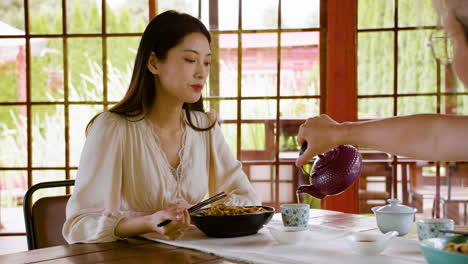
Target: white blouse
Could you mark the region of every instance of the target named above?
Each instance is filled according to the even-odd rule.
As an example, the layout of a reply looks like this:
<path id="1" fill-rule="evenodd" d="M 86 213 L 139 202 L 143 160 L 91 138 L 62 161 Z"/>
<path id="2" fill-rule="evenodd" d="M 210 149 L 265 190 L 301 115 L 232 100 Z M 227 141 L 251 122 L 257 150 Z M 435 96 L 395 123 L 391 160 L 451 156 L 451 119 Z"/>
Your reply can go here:
<path id="1" fill-rule="evenodd" d="M 203 200 L 209 193 L 209 197 L 222 191 L 230 194 L 222 203 L 230 205 L 261 205 L 260 201 L 244 172 L 240 162 L 234 158 L 226 142 L 218 125 L 207 131 L 199 132 L 186 125 L 180 156 L 180 163 L 177 169 L 172 168 L 158 143 L 159 139 L 150 122 L 145 119 L 138 121 L 130 121 L 114 113 L 104 112 L 97 117 L 89 131 L 81 156 L 74 189 L 66 209 L 66 220 L 63 227 L 63 235 L 68 243 L 87 242 L 108 242 L 121 239 L 114 234 L 115 226 L 123 217 L 149 215 L 163 208 L 176 204 L 187 207 Z M 196 127 L 208 127 L 211 119 L 206 113 L 191 111 L 191 120 Z"/>

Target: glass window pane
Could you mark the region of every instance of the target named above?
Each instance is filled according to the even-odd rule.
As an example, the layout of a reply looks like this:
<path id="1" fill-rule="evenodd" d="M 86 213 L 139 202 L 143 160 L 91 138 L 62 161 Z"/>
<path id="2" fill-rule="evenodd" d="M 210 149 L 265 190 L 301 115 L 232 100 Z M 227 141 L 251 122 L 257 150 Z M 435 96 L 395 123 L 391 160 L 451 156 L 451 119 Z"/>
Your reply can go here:
<path id="1" fill-rule="evenodd" d="M 273 160 L 275 155 L 275 137 L 274 135 L 276 127 L 276 104 L 276 100 L 247 100 L 242 102 L 242 120 L 241 135 L 242 139 L 241 146 L 243 151 L 241 155 L 242 160 Z"/>
<path id="2" fill-rule="evenodd" d="M 0 35 L 25 35 L 24 14 L 24 1 L 17 1 L 13 4 L 9 1 L 0 1 L 0 15 L 1 19 L 0 24 Z"/>
<path id="3" fill-rule="evenodd" d="M 129 87 L 138 47 L 141 37 L 119 37 L 117 38 L 108 38 L 107 41 L 108 46 L 107 51 L 108 51 L 107 60 L 108 66 L 107 70 L 108 76 L 107 75 L 108 91 L 108 100 L 113 101 L 118 101 L 122 99 Z"/>
<path id="4" fill-rule="evenodd" d="M 383 94 L 392 94 L 393 92 L 394 70 L 393 53 L 394 55 L 393 32 L 373 32 L 369 33 L 358 33 L 358 95 Z"/>
<path id="5" fill-rule="evenodd" d="M 208 94 L 211 96 L 232 97 L 237 97 L 238 60 L 238 54 L 237 50 L 238 46 L 238 38 L 237 34 L 219 34 L 219 60 L 217 60 L 215 56 L 212 56 L 212 62 L 210 72 L 210 81 L 208 86 L 209 90 Z M 215 55 L 216 51 L 216 45 L 214 45 L 217 40 L 215 33 L 213 36 L 212 53 Z M 219 75 L 216 83 L 215 81 L 218 73 Z M 217 90 L 216 87 L 220 87 Z"/>
<path id="6" fill-rule="evenodd" d="M 272 183 L 264 182 L 251 182 L 252 185 L 262 202 L 262 204 L 272 204 L 274 200 L 274 190 L 273 185 Z"/>
<path id="7" fill-rule="evenodd" d="M 300 149 L 298 145 L 296 140 L 299 127 L 305 121 L 304 119 L 308 117 L 319 115 L 320 111 L 319 99 L 282 99 L 280 102 L 280 110 L 281 114 L 280 127 L 280 151 L 285 152 L 291 151 L 296 152 Z"/>
<path id="8" fill-rule="evenodd" d="M 26 100 L 26 68 L 25 45 L 25 39 L 0 39 L 0 83 L 2 84 L 0 87 L 0 101 L 7 102 L 18 102 L 16 101 L 25 102 Z"/>
<path id="9" fill-rule="evenodd" d="M 393 98 L 365 98 L 361 99 L 358 99 L 358 119 L 368 119 L 375 118 L 388 117 L 393 116 Z"/>
<path id="10" fill-rule="evenodd" d="M 204 107 L 205 111 L 208 111 L 213 112 L 218 114 L 218 119 L 223 120 L 236 120 L 237 118 L 237 101 L 235 100 L 222 100 L 220 101 L 216 99 L 204 99 Z"/>
<path id="11" fill-rule="evenodd" d="M 31 85 L 32 101 L 64 101 L 64 94 L 63 90 L 64 86 L 63 57 L 63 41 L 61 38 L 55 39 L 31 39 L 32 46 L 33 44 L 31 62 Z M 37 44 L 36 48 L 33 47 Z"/>
<path id="12" fill-rule="evenodd" d="M 286 1 L 281 1 L 282 8 L 281 21 L 281 28 L 316 28 L 320 27 L 320 0 L 290 0 Z"/>
<path id="13" fill-rule="evenodd" d="M 297 201 L 296 190 L 294 187 L 294 183 L 290 182 L 281 182 L 279 188 L 279 203 L 296 203 Z M 290 166 L 291 170 L 291 172 L 293 171 L 292 166 Z"/>
<path id="14" fill-rule="evenodd" d="M 300 148 L 297 142 L 297 135 L 299 130 L 299 126 L 305 122 L 305 117 L 309 117 L 313 115 L 307 115 L 302 118 L 292 119 L 284 119 L 280 120 L 280 137 L 279 141 L 280 147 L 280 154 L 279 158 L 283 160 L 295 160 L 298 156 L 298 152 Z"/>
<path id="15" fill-rule="evenodd" d="M 275 190 L 274 186 L 275 176 L 275 166 L 263 165 L 244 165 L 246 168 L 246 173 L 252 181 L 251 183 L 260 199 L 261 199 L 262 203 L 266 204 L 270 204 L 274 203 L 275 197 Z M 252 179 L 257 179 L 261 181 L 269 180 L 271 182 L 258 182 Z"/>
<path id="16" fill-rule="evenodd" d="M 461 95 L 457 96 L 457 104 L 456 113 L 459 115 L 468 115 L 468 96 L 466 95 Z M 442 101 L 444 100 L 442 96 Z"/>
<path id="17" fill-rule="evenodd" d="M 29 1 L 30 29 L 31 34 L 61 34 L 63 26 L 62 19 L 62 0 L 36 0 L 34 1 Z"/>
<path id="18" fill-rule="evenodd" d="M 101 1 L 90 1 L 86 3 L 81 0 L 67 0 L 67 29 L 68 33 L 102 33 L 102 8 Z"/>
<path id="19" fill-rule="evenodd" d="M 91 119 L 98 113 L 103 111 L 103 105 L 69 105 L 69 118 L 70 122 L 69 127 L 69 138 L 70 160 L 70 166 L 78 166 L 81 153 L 83 147 L 86 139 L 85 132 L 86 127 Z"/>
<path id="20" fill-rule="evenodd" d="M 157 8 L 158 8 L 157 12 L 158 14 L 168 10 L 175 10 L 179 12 L 187 13 L 195 17 L 198 17 L 198 1 L 188 0 L 157 0 Z M 147 0 L 143 2 L 147 3 Z"/>
<path id="21" fill-rule="evenodd" d="M 319 32 L 288 32 L 281 34 L 281 75 L 280 92 L 281 96 L 296 95 L 320 95 L 320 75 L 319 42 Z"/>
<path id="22" fill-rule="evenodd" d="M 234 30 L 238 29 L 239 15 L 239 1 L 225 0 L 219 0 L 218 5 L 219 30 Z"/>
<path id="23" fill-rule="evenodd" d="M 421 113 L 437 113 L 437 98 L 434 96 L 418 96 L 416 97 L 402 97 L 398 98 L 398 112 L 397 110 L 398 115 L 407 115 Z"/>
<path id="24" fill-rule="evenodd" d="M 320 99 L 280 99 L 280 109 L 281 119 L 302 119 L 308 117 L 314 116 L 320 114 Z"/>
<path id="25" fill-rule="evenodd" d="M 461 110 L 463 110 L 463 103 L 463 99 L 457 98 L 460 96 L 454 95 L 448 95 L 446 96 L 441 96 L 441 102 L 440 109 L 441 113 L 446 114 L 454 115 L 458 114 L 459 103 L 462 103 L 462 105 L 460 105 Z"/>
<path id="26" fill-rule="evenodd" d="M 220 127 L 227 142 L 234 156 L 237 157 L 237 122 L 236 124 L 237 116 L 237 101 L 233 100 L 208 100 L 204 99 L 204 107 L 205 111 L 213 112 L 218 114 L 218 120 Z"/>
<path id="27" fill-rule="evenodd" d="M 278 0 L 258 0 L 254 1 L 248 0 L 242 0 L 242 29 L 278 29 Z"/>
<path id="28" fill-rule="evenodd" d="M 295 165 L 280 165 L 279 168 L 279 177 L 281 181 L 293 181 L 294 179 L 294 175 Z"/>
<path id="29" fill-rule="evenodd" d="M 209 75 L 202 90 L 202 94 L 203 98 L 214 97 L 219 97 L 220 93 L 220 66 L 222 63 L 219 58 L 219 38 L 217 33 L 212 33 L 211 52 L 211 60 L 210 69 Z"/>
<path id="30" fill-rule="evenodd" d="M 432 0 L 399 0 L 398 3 L 399 6 L 398 11 L 398 27 L 407 27 L 412 26 L 416 27 L 425 26 L 435 26 L 435 14 L 432 5 Z"/>
<path id="31" fill-rule="evenodd" d="M 242 139 L 241 146 L 243 150 L 265 150 L 266 142 L 268 126 L 271 122 L 264 122 L 260 120 L 257 122 L 242 123 L 241 130 Z M 269 154 L 267 158 L 272 158 Z"/>
<path id="32" fill-rule="evenodd" d="M 242 119 L 276 119 L 276 100 L 243 100 L 241 110 L 242 111 L 241 116 Z"/>
<path id="33" fill-rule="evenodd" d="M 145 28 L 148 23 L 148 1 L 120 0 L 118 1 L 106 1 L 106 29 L 108 33 L 120 33 L 139 32 L 143 32 Z"/>
<path id="34" fill-rule="evenodd" d="M 77 170 L 73 169 L 75 170 L 70 170 L 70 179 L 76 179 Z"/>
<path id="35" fill-rule="evenodd" d="M 389 28 L 394 26 L 394 10 L 393 1 L 385 0 L 358 0 L 358 29 L 383 28 Z"/>
<path id="36" fill-rule="evenodd" d="M 237 124 L 235 123 L 228 123 L 224 121 L 223 122 L 223 123 L 220 123 L 220 127 L 224 137 L 233 155 L 233 156 L 237 158 Z"/>
<path id="37" fill-rule="evenodd" d="M 65 180 L 65 171 L 61 170 L 34 170 L 32 177 L 33 181 L 33 185 L 38 183 L 45 182 L 54 181 Z M 66 194 L 66 187 L 59 187 L 55 188 L 46 188 L 37 190 L 33 195 L 33 203 L 41 198 L 51 196 L 57 196 Z"/>
<path id="38" fill-rule="evenodd" d="M 8 233 L 25 232 L 23 209 L 22 207 L 24 195 L 27 189 L 27 171 L 0 171 L 0 202 L 1 208 L 0 215 L 0 219 L 3 229 L 0 229 L 0 233 Z"/>
<path id="39" fill-rule="evenodd" d="M 420 30 L 416 31 L 400 31 L 398 41 L 399 48 L 398 59 L 398 89 L 399 93 L 425 93 L 436 92 L 436 64 L 431 54 L 430 49 L 426 44 L 430 34 L 430 31 L 426 30 Z"/>
<path id="40" fill-rule="evenodd" d="M 276 89 L 277 77 L 277 48 L 278 42 L 276 33 L 253 33 L 249 34 L 242 34 L 242 96 L 246 97 L 251 96 L 276 96 L 277 88 Z"/>
<path id="41" fill-rule="evenodd" d="M 214 27 L 212 28 L 210 24 L 209 17 L 210 14 L 209 13 L 210 9 L 209 4 L 210 0 L 201 0 L 201 5 L 200 3 L 201 9 L 201 20 L 208 30 L 214 30 L 218 29 Z"/>
<path id="42" fill-rule="evenodd" d="M 274 167 L 270 165 L 248 165 L 248 171 L 250 178 L 251 181 L 267 180 L 271 180 L 272 172 L 271 170 L 275 168 Z"/>
<path id="43" fill-rule="evenodd" d="M 27 124 L 27 116 L 26 112 L 27 110 L 25 105 L 21 105 L 19 106 L 0 106 L 0 121 L 1 119 L 0 128 L 0 167 L 27 167 L 27 134 L 26 130 Z"/>
<path id="44" fill-rule="evenodd" d="M 102 64 L 102 42 L 100 38 L 68 38 L 68 55 L 69 77 L 69 101 L 101 101 L 103 98 L 103 87 Z"/>
<path id="45" fill-rule="evenodd" d="M 33 167 L 65 166 L 65 135 L 64 108 L 62 105 L 48 106 L 34 106 L 32 108 L 32 148 L 33 152 L 32 156 L 33 162 Z"/>
<path id="46" fill-rule="evenodd" d="M 456 79 L 456 91 L 459 92 L 468 92 L 468 87 L 465 87 L 463 83 L 460 81 L 458 77 Z"/>

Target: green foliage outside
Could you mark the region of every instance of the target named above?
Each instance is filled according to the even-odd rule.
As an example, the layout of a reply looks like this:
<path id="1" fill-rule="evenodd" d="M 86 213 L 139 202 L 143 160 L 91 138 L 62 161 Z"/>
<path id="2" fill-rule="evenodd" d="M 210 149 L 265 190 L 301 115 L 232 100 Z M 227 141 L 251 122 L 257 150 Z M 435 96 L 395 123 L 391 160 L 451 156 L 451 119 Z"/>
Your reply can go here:
<path id="1" fill-rule="evenodd" d="M 102 38 L 82 38 L 68 37 L 69 101 L 103 101 Z M 32 106 L 32 145 L 33 167 L 51 166 L 64 166 L 65 148 L 64 106 Z M 63 40 L 59 38 L 47 38 L 46 52 L 31 55 L 31 98 L 33 102 L 64 101 L 63 83 Z M 26 141 L 25 120 L 19 120 L 19 106 L 1 106 L 0 111 L 0 145 L 0 167 L 26 167 Z M 108 69 L 108 89 L 109 99 L 120 98 L 127 88 L 131 65 L 133 64 L 140 37 L 127 37 L 125 38 L 108 38 L 107 47 Z M 86 9 L 82 1 L 69 1 L 73 6 L 69 10 L 68 31 L 85 33 L 101 31 L 101 12 L 95 1 L 88 1 Z M 79 107 L 71 105 L 70 110 L 70 130 L 71 166 L 77 166 L 78 157 L 84 142 L 84 126 L 95 113 L 103 109 L 98 106 L 88 106 L 79 112 L 73 110 Z M 39 12 L 30 12 L 31 33 L 36 34 L 54 34 L 62 32 L 62 15 L 60 6 L 55 10 L 32 5 L 31 8 L 36 8 Z M 130 9 L 124 6 L 117 12 L 107 7 L 108 32 L 142 32 L 146 25 L 146 13 L 135 23 L 135 16 L 130 15 Z M 27 171 L 0 171 L 0 189 L 3 189 L 1 202 L 2 207 L 12 207 L 18 202 L 15 197 L 24 193 L 22 189 Z M 0 102 L 18 102 L 18 62 L 12 62 L 0 68 Z M 11 26 L 24 30 L 21 6 L 15 9 L 16 0 L 11 2 L 12 7 L 4 17 Z M 63 171 L 35 171 L 33 177 L 35 182 L 64 178 Z M 44 6 L 56 6 L 54 1 L 43 1 Z M 50 84 L 53 76 L 59 76 L 55 86 Z M 14 16 L 7 17 L 11 13 L 17 13 L 21 19 L 15 21 Z M 79 129 L 72 129 L 77 126 L 75 122 L 80 123 Z"/>
<path id="2" fill-rule="evenodd" d="M 358 32 L 358 95 L 386 95 L 393 94 L 394 76 L 394 31 L 383 31 L 379 32 Z M 436 93 L 436 64 L 427 45 L 431 30 L 425 29 L 417 30 L 398 30 L 398 46 L 397 85 L 399 94 L 418 93 Z M 358 29 L 394 28 L 393 7 L 393 1 L 381 0 L 358 0 Z M 410 27 L 435 26 L 435 17 L 430 0 L 399 0 L 399 27 Z M 358 100 L 358 118 L 366 118 L 394 116 L 393 98 L 366 98 Z M 437 100 L 435 96 L 412 97 L 400 97 L 397 102 L 397 115 L 403 115 L 419 113 L 437 113 Z M 457 114 L 468 114 L 468 99 L 464 96 L 458 96 Z M 458 83 L 457 91 L 463 91 L 462 85 Z M 444 101 L 442 97 L 441 104 L 442 113 L 444 111 Z"/>

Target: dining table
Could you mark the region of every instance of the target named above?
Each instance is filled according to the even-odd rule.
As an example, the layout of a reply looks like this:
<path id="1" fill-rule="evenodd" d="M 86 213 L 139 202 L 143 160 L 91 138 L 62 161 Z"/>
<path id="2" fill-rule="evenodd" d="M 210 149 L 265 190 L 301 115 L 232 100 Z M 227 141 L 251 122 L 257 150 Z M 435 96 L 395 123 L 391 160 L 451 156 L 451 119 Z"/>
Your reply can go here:
<path id="1" fill-rule="evenodd" d="M 0 255 L 0 263 L 116 263 L 208 263 L 212 264 L 243 263 L 287 263 L 289 259 L 293 263 L 333 263 L 340 259 L 349 263 L 402 263 L 427 263 L 424 258 L 417 242 L 417 234 L 414 227 L 404 238 L 399 237 L 393 239 L 400 239 L 393 244 L 394 249 L 385 250 L 380 256 L 360 256 L 353 252 L 341 242 L 342 236 L 356 232 L 381 234 L 377 226 L 376 219 L 373 215 L 352 214 L 320 209 L 310 209 L 309 230 L 312 235 L 309 241 L 305 241 L 312 250 L 308 251 L 304 246 L 294 245 L 281 245 L 272 238 L 267 228 L 263 228 L 256 234 L 244 237 L 230 238 L 208 238 L 192 225 L 192 235 L 184 235 L 180 241 L 168 241 L 153 239 L 149 236 L 143 237 L 134 237 L 114 242 L 89 244 L 83 243 L 57 246 L 3 255 Z M 281 213 L 275 213 L 270 223 L 281 225 Z M 394 248 L 402 246 L 403 253 Z M 302 255 L 295 258 L 294 254 Z M 204 246 L 204 241 L 210 242 Z M 310 258 L 310 261 L 302 261 Z"/>

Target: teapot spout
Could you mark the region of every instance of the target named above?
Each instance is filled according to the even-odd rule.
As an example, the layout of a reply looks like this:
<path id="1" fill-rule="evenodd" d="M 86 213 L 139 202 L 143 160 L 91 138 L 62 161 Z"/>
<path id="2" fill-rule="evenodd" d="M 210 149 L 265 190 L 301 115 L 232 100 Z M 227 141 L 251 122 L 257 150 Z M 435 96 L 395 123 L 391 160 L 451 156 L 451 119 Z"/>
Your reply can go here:
<path id="1" fill-rule="evenodd" d="M 296 192 L 297 194 L 306 193 L 318 199 L 322 199 L 326 197 L 326 195 L 322 193 L 318 190 L 312 185 L 301 185 L 297 190 Z"/>

